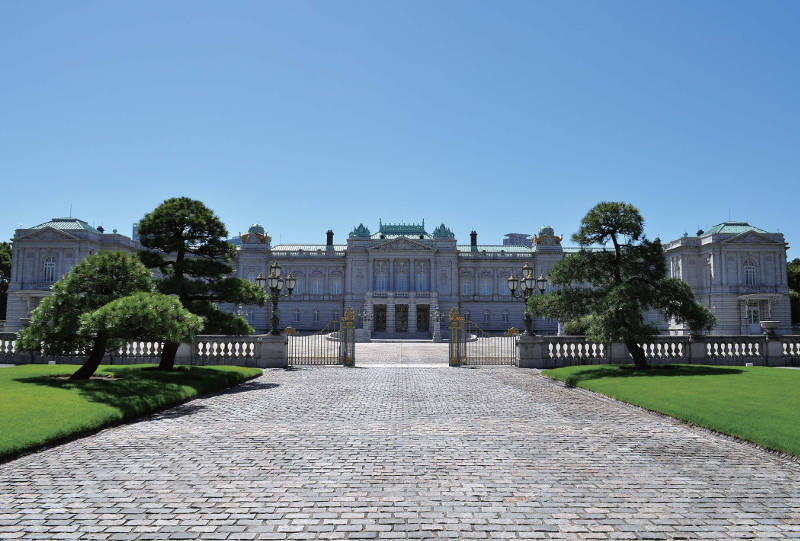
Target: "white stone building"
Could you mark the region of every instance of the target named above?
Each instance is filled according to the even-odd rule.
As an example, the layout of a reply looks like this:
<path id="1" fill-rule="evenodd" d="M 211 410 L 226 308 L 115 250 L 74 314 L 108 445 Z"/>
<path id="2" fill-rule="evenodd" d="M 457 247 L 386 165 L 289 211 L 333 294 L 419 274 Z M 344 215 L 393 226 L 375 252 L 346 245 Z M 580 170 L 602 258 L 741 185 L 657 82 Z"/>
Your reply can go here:
<path id="1" fill-rule="evenodd" d="M 453 306 L 486 331 L 503 331 L 511 327 L 523 328 L 523 302 L 510 296 L 506 280 L 511 273 L 518 276 L 526 261 L 533 267 L 535 275 L 548 274 L 554 263 L 577 248 L 564 246 L 550 227 L 542 227 L 529 245 L 480 245 L 473 230 L 469 244 L 459 245 L 452 231 L 443 224 L 428 233 L 423 224 L 380 224 L 376 234 L 361 224 L 352 230 L 344 244 L 334 244 L 331 230 L 322 244 L 273 244 L 262 226 L 256 225 L 235 241 L 238 247 L 235 275 L 253 281 L 260 272 L 267 276 L 271 262 L 279 261 L 285 275 L 292 272 L 298 281 L 293 296 L 281 299 L 279 312 L 281 327 L 290 326 L 304 330 L 321 329 L 344 313 L 348 307 L 367 314 L 365 323 L 375 336 L 430 337 L 436 314 L 440 314 L 443 332 L 447 327 L 446 315 Z M 666 244 L 666 256 L 671 275 L 688 281 L 700 301 L 710 307 L 718 319 L 714 334 L 760 334 L 759 320 L 779 320 L 779 332 L 790 332 L 790 314 L 786 268 L 786 245 L 781 234 L 766 232 L 741 222 L 726 222 L 697 237 L 684 237 Z M 18 330 L 30 316 L 30 312 L 49 291 L 50 285 L 79 261 L 97 249 L 136 251 L 139 242 L 115 233 L 107 234 L 75 218 L 61 218 L 15 232 L 6 330 Z M 270 316 L 268 307 L 222 307 L 243 312 L 258 332 L 266 330 Z M 555 321 L 536 319 L 534 325 L 536 333 L 555 334 L 558 328 Z M 679 327 L 655 320 L 665 332 L 683 333 Z"/>

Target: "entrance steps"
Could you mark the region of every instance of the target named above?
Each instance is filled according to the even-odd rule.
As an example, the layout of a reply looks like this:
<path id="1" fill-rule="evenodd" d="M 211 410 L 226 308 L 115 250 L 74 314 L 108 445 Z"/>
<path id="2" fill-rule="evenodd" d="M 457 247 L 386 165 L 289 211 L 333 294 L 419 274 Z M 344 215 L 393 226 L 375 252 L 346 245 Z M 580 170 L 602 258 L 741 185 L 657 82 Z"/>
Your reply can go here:
<path id="1" fill-rule="evenodd" d="M 431 343 L 432 339 L 431 333 L 395 333 L 373 332 L 372 337 L 370 341 L 374 343 L 393 342 L 399 342 L 412 343 L 416 342 L 421 343 Z"/>

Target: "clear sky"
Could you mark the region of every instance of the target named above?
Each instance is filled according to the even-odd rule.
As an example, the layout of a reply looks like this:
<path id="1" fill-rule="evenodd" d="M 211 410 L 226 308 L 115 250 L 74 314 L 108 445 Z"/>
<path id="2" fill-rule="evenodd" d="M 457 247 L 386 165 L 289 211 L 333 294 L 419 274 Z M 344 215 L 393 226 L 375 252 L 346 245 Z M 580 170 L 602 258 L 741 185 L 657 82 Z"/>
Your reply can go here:
<path id="1" fill-rule="evenodd" d="M 464 244 L 474 227 L 481 243 L 499 243 L 506 232 L 533 233 L 544 224 L 570 236 L 587 210 L 599 200 L 626 200 L 641 208 L 649 237 L 674 238 L 732 218 L 787 235 L 791 257 L 800 256 L 800 222 L 797 217 L 800 181 L 800 2 L 671 1 L 601 2 L 406 2 L 204 2 L 200 1 L 36 2 L 6 0 L 0 4 L 0 237 L 9 239 L 15 229 L 69 214 L 129 234 L 131 225 L 167 197 L 185 195 L 202 200 L 219 214 L 233 235 L 261 222 L 277 241 L 321 243 L 330 227 L 340 243 L 359 221 L 375 230 L 378 221 L 425 221 L 430 228 L 444 221 Z"/>

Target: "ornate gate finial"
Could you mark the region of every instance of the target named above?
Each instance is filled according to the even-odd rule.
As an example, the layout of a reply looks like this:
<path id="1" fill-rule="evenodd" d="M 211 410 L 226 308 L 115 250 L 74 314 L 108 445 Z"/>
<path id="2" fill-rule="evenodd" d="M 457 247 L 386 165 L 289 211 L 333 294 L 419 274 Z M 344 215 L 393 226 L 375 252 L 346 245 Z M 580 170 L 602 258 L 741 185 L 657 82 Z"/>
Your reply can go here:
<path id="1" fill-rule="evenodd" d="M 449 314 L 449 319 L 452 323 L 453 322 L 463 319 L 458 309 L 458 307 L 454 306 L 451 310 Z"/>

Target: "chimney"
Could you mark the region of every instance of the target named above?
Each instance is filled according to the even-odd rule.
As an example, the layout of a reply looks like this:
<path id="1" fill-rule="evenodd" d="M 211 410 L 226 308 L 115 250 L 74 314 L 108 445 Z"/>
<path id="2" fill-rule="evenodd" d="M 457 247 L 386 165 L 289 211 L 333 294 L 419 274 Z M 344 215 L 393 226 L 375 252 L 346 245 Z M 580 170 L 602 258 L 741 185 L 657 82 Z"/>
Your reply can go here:
<path id="1" fill-rule="evenodd" d="M 330 248 L 333 244 L 333 239 L 334 235 L 333 231 L 329 229 L 326 233 L 326 246 Z"/>
<path id="2" fill-rule="evenodd" d="M 477 252 L 477 233 L 474 229 L 470 234 L 470 248 L 472 252 Z"/>

